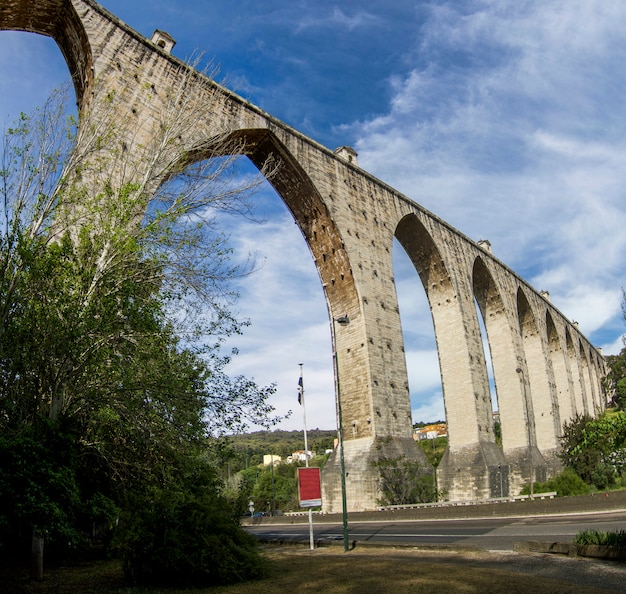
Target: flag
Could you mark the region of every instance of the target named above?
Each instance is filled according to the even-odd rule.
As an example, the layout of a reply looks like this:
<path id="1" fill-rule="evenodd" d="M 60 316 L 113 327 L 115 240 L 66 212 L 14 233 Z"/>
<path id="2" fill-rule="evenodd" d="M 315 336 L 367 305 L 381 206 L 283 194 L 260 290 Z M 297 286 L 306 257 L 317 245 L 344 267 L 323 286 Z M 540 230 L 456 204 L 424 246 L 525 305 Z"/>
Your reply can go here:
<path id="1" fill-rule="evenodd" d="M 303 380 L 301 375 L 298 381 L 298 402 L 301 406 L 302 405 L 303 397 Z"/>

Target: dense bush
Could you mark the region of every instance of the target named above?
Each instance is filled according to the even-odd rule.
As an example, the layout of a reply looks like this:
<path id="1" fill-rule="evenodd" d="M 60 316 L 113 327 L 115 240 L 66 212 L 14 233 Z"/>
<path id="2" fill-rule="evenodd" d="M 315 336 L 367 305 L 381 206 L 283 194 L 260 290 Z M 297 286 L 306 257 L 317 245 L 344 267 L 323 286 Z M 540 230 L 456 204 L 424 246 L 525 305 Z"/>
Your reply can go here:
<path id="1" fill-rule="evenodd" d="M 581 477 L 571 470 L 565 469 L 563 472 L 544 482 L 538 482 L 533 484 L 533 489 L 534 493 L 541 493 L 556 492 L 558 496 L 567 496 L 582 495 L 590 493 L 592 489 Z M 530 486 L 527 485 L 522 489 L 521 494 L 530 494 Z"/>
<path id="2" fill-rule="evenodd" d="M 217 495 L 209 493 L 195 493 L 170 489 L 156 489 L 149 496 L 137 498 L 132 506 L 134 512 L 121 517 L 116 546 L 123 560 L 125 576 L 130 583 L 187 586 L 212 586 L 239 582 L 262 577 L 265 572 L 255 539 L 244 531 L 233 517 L 231 508 Z"/>
<path id="3" fill-rule="evenodd" d="M 566 467 L 571 469 L 588 484 L 600 489 L 611 488 L 615 483 L 617 478 L 626 471 L 626 413 L 622 411 L 607 410 L 598 418 L 580 415 L 565 424 L 561 438 L 562 447 L 560 457 Z"/>

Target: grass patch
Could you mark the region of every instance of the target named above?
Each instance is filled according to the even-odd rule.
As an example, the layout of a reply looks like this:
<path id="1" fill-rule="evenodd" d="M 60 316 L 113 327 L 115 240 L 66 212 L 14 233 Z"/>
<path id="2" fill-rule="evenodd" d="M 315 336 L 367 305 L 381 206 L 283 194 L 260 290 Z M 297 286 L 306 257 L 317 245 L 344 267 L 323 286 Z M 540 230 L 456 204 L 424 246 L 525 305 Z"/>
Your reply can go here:
<path id="1" fill-rule="evenodd" d="M 607 531 L 589 530 L 585 530 L 578 533 L 575 538 L 575 543 L 579 545 L 589 545 L 610 546 L 618 548 L 626 548 L 626 533 L 623 529 L 615 532 Z"/>
<path id="2" fill-rule="evenodd" d="M 385 594 L 390 592 L 415 593 L 491 593 L 524 594 L 531 591 L 550 592 L 588 593 L 590 589 L 568 582 L 563 582 L 510 571 L 510 558 L 503 559 L 498 569 L 481 567 L 474 563 L 471 554 L 451 559 L 450 554 L 388 548 L 354 550 L 346 554 L 336 547 L 320 548 L 313 551 L 297 547 L 267 547 L 263 553 L 270 563 L 271 571 L 267 578 L 254 582 L 223 587 L 204 589 L 131 588 L 125 585 L 119 563 L 112 561 L 88 563 L 48 570 L 44 582 L 38 583 L 29 581 L 27 568 L 22 569 L 0 570 L 0 582 L 3 586 L 2 591 L 13 594 L 247 594 L 265 594 L 269 592 L 308 594 L 327 592 L 335 594 Z"/>

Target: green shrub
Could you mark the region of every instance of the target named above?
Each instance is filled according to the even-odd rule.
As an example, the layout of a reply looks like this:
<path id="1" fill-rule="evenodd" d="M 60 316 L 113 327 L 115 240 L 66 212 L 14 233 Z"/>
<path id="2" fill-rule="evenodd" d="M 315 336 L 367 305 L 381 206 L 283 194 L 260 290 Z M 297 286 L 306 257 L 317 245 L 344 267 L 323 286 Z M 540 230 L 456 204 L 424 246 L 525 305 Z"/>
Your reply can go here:
<path id="1" fill-rule="evenodd" d="M 589 545 L 610 546 L 618 548 L 626 548 L 626 531 L 622 530 L 615 532 L 608 532 L 593 530 L 585 530 L 578 533 L 575 538 L 575 544 L 582 545 Z"/>
<path id="2" fill-rule="evenodd" d="M 197 494 L 172 490 L 155 491 L 152 497 L 144 497 L 134 502 L 131 513 L 126 513 L 122 519 L 115 546 L 122 556 L 125 576 L 130 583 L 205 587 L 239 582 L 261 578 L 265 573 L 265 567 L 259 554 L 256 540 L 242 529 L 234 518 L 232 510 L 223 499 L 213 494 Z"/>
<path id="3" fill-rule="evenodd" d="M 584 482 L 583 479 L 570 469 L 565 469 L 563 472 L 544 482 L 538 482 L 533 484 L 533 489 L 534 493 L 556 492 L 558 496 L 570 496 L 587 494 L 591 492 L 591 487 Z M 525 485 L 520 494 L 530 494 L 530 485 Z"/>

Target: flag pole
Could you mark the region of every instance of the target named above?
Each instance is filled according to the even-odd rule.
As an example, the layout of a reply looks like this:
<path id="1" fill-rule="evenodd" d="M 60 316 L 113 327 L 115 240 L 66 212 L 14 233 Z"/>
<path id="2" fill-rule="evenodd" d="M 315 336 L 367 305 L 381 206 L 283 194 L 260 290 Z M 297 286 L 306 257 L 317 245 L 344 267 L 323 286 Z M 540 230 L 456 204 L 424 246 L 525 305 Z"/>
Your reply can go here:
<path id="1" fill-rule="evenodd" d="M 306 417 L 306 413 L 303 378 L 303 363 L 300 363 L 300 376 L 298 384 L 299 401 L 302 406 L 303 412 L 304 436 L 305 458 L 305 465 L 307 469 L 309 466 L 309 456 Z M 310 506 L 308 510 L 309 524 L 309 531 L 310 549 L 314 551 L 314 538 L 312 516 L 312 509 Z"/>
<path id="2" fill-rule="evenodd" d="M 307 433 L 306 412 L 304 392 L 303 377 L 303 363 L 300 363 L 300 376 L 298 384 L 299 388 L 299 401 L 302 406 L 303 412 L 304 436 L 305 460 L 306 467 L 308 468 L 309 464 L 308 457 L 308 438 Z"/>

